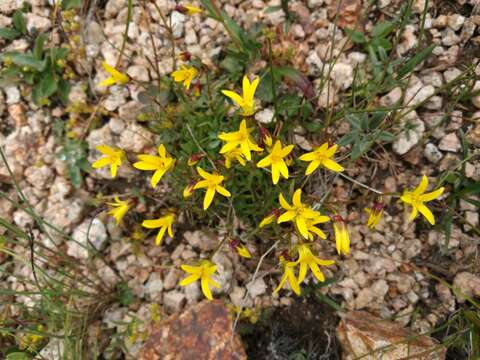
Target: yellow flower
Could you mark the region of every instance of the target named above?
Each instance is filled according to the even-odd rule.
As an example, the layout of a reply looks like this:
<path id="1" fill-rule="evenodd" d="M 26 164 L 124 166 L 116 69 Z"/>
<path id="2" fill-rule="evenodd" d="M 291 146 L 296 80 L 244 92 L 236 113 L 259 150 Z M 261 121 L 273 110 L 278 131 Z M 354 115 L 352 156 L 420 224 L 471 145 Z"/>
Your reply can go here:
<path id="1" fill-rule="evenodd" d="M 428 186 L 428 178 L 423 174 L 420 184 L 412 191 L 407 191 L 406 189 L 400 199 L 405 203 L 412 206 L 412 211 L 409 220 L 411 221 L 415 219 L 419 212 L 424 216 L 431 225 L 435 225 L 435 219 L 432 213 L 428 207 L 423 203 L 431 201 L 437 198 L 442 195 L 444 191 L 444 187 L 441 187 L 434 191 L 429 193 L 425 193 Z"/>
<path id="2" fill-rule="evenodd" d="M 220 286 L 216 281 L 212 279 L 212 276 L 216 271 L 217 266 L 208 260 L 203 260 L 199 266 L 181 265 L 181 269 L 190 274 L 192 274 L 182 280 L 179 284 L 181 286 L 185 286 L 196 281 L 201 280 L 201 285 L 202 291 L 206 298 L 213 301 L 210 285 L 217 288 L 220 288 Z"/>
<path id="3" fill-rule="evenodd" d="M 236 248 L 237 253 L 242 257 L 249 259 L 252 257 L 248 249 L 243 245 L 237 245 Z"/>
<path id="4" fill-rule="evenodd" d="M 186 198 L 190 197 L 193 193 L 194 188 L 194 184 L 189 184 L 184 188 L 183 193 L 183 197 Z"/>
<path id="5" fill-rule="evenodd" d="M 277 221 L 279 224 L 285 222 L 290 221 L 294 222 L 298 230 L 303 237 L 307 239 L 309 238 L 309 231 L 307 225 L 307 220 L 311 220 L 319 217 L 322 215 L 318 212 L 313 210 L 308 206 L 301 202 L 301 189 L 297 189 L 294 193 L 293 198 L 293 205 L 290 205 L 285 199 L 281 193 L 279 199 L 281 207 L 287 211 L 280 216 Z"/>
<path id="6" fill-rule="evenodd" d="M 258 226 L 260 229 L 266 226 L 271 224 L 273 222 L 279 217 L 274 214 L 270 214 L 270 215 L 264 217 Z"/>
<path id="7" fill-rule="evenodd" d="M 164 145 L 160 144 L 158 148 L 158 152 L 159 156 L 154 156 L 146 154 L 142 154 L 138 156 L 139 161 L 133 164 L 134 167 L 140 170 L 152 171 L 153 170 L 155 171 L 151 179 L 151 184 L 154 189 L 163 176 L 166 172 L 173 168 L 175 161 L 167 152 Z"/>
<path id="8" fill-rule="evenodd" d="M 199 13 L 203 12 L 202 11 L 200 8 L 190 5 L 183 5 L 187 10 L 187 15 L 191 15 L 189 16 Z"/>
<path id="9" fill-rule="evenodd" d="M 253 140 L 250 135 L 254 128 L 247 128 L 246 119 L 242 120 L 238 131 L 234 132 L 224 133 L 219 134 L 218 138 L 226 142 L 226 144 L 221 148 L 220 153 L 223 154 L 227 153 L 239 147 L 241 152 L 245 158 L 249 161 L 251 160 L 251 151 L 260 152 L 264 150 L 258 146 Z"/>
<path id="10" fill-rule="evenodd" d="M 121 221 L 122 219 L 128 211 L 130 207 L 130 204 L 128 200 L 121 200 L 116 196 L 113 203 L 106 203 L 112 207 L 108 213 L 108 214 L 113 216 L 115 218 L 117 226 Z"/>
<path id="11" fill-rule="evenodd" d="M 112 147 L 105 145 L 96 146 L 96 150 L 107 156 L 101 158 L 93 163 L 92 167 L 96 169 L 104 167 L 110 165 L 110 169 L 112 178 L 115 178 L 117 173 L 118 167 L 121 166 L 123 160 L 125 156 L 125 152 L 123 150 Z"/>
<path id="12" fill-rule="evenodd" d="M 325 278 L 318 265 L 325 266 L 331 265 L 336 262 L 332 260 L 322 260 L 315 256 L 313 254 L 310 249 L 307 245 L 303 244 L 298 246 L 299 259 L 297 261 L 300 266 L 298 281 L 299 285 L 303 282 L 306 276 L 308 268 L 310 269 L 317 280 L 321 282 L 325 281 Z"/>
<path id="13" fill-rule="evenodd" d="M 199 167 L 197 167 L 197 173 L 204 179 L 199 181 L 194 185 L 194 189 L 207 188 L 206 193 L 204 199 L 203 206 L 204 210 L 207 210 L 213 200 L 215 193 L 217 192 L 226 197 L 230 197 L 231 195 L 227 189 L 220 185 L 224 180 L 224 176 L 215 173 L 211 174 L 205 171 Z"/>
<path id="14" fill-rule="evenodd" d="M 166 231 L 168 230 L 168 235 L 173 238 L 172 226 L 175 220 L 175 214 L 169 212 L 168 214 L 158 219 L 150 220 L 143 220 L 142 226 L 149 229 L 160 228 L 160 229 L 156 237 L 156 246 L 160 245 L 161 242 Z"/>
<path id="15" fill-rule="evenodd" d="M 201 12 L 203 11 L 199 8 L 191 5 L 177 5 L 175 8 L 175 10 L 183 14 L 185 14 L 191 16 Z"/>
<path id="16" fill-rule="evenodd" d="M 348 230 L 345 220 L 339 215 L 334 215 L 332 218 L 334 221 L 333 225 L 337 252 L 340 256 L 340 254 L 348 255 L 350 248 L 350 242 Z"/>
<path id="17" fill-rule="evenodd" d="M 365 208 L 365 210 L 369 215 L 369 217 L 367 223 L 368 228 L 372 229 L 373 230 L 379 222 L 383 214 L 384 210 L 384 204 L 380 202 L 375 202 L 372 207 L 373 208 Z"/>
<path id="18" fill-rule="evenodd" d="M 259 79 L 257 76 L 251 83 L 246 75 L 243 78 L 242 88 L 243 92 L 242 96 L 232 91 L 228 90 L 222 90 L 223 94 L 228 97 L 236 103 L 241 108 L 243 112 L 242 116 L 252 116 L 255 112 L 255 106 L 254 95 L 257 87 L 259 83 Z"/>
<path id="19" fill-rule="evenodd" d="M 278 182 L 281 174 L 285 179 L 288 179 L 289 173 L 288 168 L 284 160 L 284 158 L 290 154 L 294 147 L 294 145 L 289 145 L 282 148 L 281 140 L 276 140 L 275 144 L 271 150 L 270 154 L 261 160 L 257 163 L 257 167 L 264 167 L 271 166 L 271 171 L 273 184 L 276 185 Z"/>
<path id="20" fill-rule="evenodd" d="M 305 220 L 308 232 L 308 239 L 312 242 L 314 238 L 313 234 L 315 234 L 321 238 L 322 239 L 326 239 L 326 234 L 321 230 L 314 225 L 316 225 L 321 223 L 325 223 L 331 220 L 330 219 L 329 217 L 324 215 L 320 215 L 312 219 L 307 219 Z"/>
<path id="21" fill-rule="evenodd" d="M 191 82 L 197 75 L 198 74 L 197 70 L 193 67 L 188 67 L 184 65 L 181 65 L 180 69 L 173 72 L 172 76 L 175 82 L 179 82 L 177 83 L 183 82 L 184 87 L 188 90 L 190 88 Z"/>
<path id="22" fill-rule="evenodd" d="M 340 172 L 344 171 L 344 168 L 333 160 L 331 158 L 335 153 L 337 149 L 337 145 L 336 144 L 331 147 L 328 146 L 328 143 L 324 143 L 324 144 L 317 148 L 313 151 L 305 154 L 299 157 L 300 160 L 310 162 L 306 170 L 305 174 L 308 175 L 315 171 L 320 165 L 326 168 L 336 172 Z"/>
<path id="23" fill-rule="evenodd" d="M 246 166 L 246 161 L 240 149 L 236 148 L 234 149 L 223 154 L 223 155 L 225 159 L 225 166 L 228 170 L 231 166 L 232 162 L 236 161 L 242 165 L 242 166 Z"/>
<path id="24" fill-rule="evenodd" d="M 187 162 L 188 166 L 193 166 L 197 164 L 205 155 L 202 153 L 193 153 L 189 158 Z"/>
<path id="25" fill-rule="evenodd" d="M 105 71 L 109 73 L 111 76 L 101 82 L 100 82 L 99 86 L 106 86 L 106 87 L 118 84 L 120 85 L 124 85 L 125 84 L 129 81 L 129 77 L 127 75 L 120 72 L 105 62 L 102 62 L 102 65 Z"/>
<path id="26" fill-rule="evenodd" d="M 295 266 L 299 263 L 285 260 L 284 256 L 280 256 L 280 262 L 283 267 L 284 273 L 277 288 L 273 291 L 276 293 L 284 286 L 287 280 L 291 289 L 299 296 L 301 292 L 300 288 L 299 283 L 295 275 L 294 270 Z"/>

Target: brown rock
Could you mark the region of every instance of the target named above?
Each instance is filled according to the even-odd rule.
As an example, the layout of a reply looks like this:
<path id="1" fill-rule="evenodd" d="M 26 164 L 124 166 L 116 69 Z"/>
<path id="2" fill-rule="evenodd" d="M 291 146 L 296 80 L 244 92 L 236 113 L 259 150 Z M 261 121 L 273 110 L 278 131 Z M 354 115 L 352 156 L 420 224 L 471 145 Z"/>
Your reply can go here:
<path id="1" fill-rule="evenodd" d="M 337 23 L 340 28 L 347 28 L 354 29 L 359 25 L 358 22 L 362 12 L 361 13 L 362 1 L 360 0 L 343 0 L 345 1 L 337 2 L 333 1 L 329 9 L 329 17 L 333 18 L 338 15 L 338 21 Z"/>
<path id="2" fill-rule="evenodd" d="M 152 330 L 151 334 L 140 352 L 139 360 L 173 359 L 178 360 L 201 360 L 206 359 L 224 360 L 246 359 L 246 355 L 238 336 L 232 333 L 232 322 L 227 310 L 223 303 L 218 301 L 204 301 L 192 307 L 180 314 L 174 314 Z"/>
<path id="3" fill-rule="evenodd" d="M 344 352 L 342 359 L 347 360 L 361 358 L 365 360 L 372 360 L 380 358 L 384 360 L 408 359 L 428 360 L 441 359 L 445 359 L 445 349 L 439 346 L 438 342 L 434 339 L 426 336 L 417 335 L 402 327 L 400 324 L 378 318 L 366 312 L 360 311 L 354 311 L 347 314 L 342 320 L 337 328 L 337 334 Z"/>

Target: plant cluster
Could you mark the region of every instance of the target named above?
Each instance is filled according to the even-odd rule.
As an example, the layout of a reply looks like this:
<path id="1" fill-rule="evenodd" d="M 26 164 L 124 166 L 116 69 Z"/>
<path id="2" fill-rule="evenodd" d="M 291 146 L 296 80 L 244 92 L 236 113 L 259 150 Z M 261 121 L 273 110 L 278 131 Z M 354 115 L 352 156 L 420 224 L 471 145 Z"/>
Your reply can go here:
<path id="1" fill-rule="evenodd" d="M 181 66 L 171 73 L 172 80 L 162 79 L 157 90 L 146 89 L 160 107 L 172 107 L 176 109 L 168 127 L 158 131 L 161 139 L 157 154 L 126 154 L 124 150 L 104 143 L 96 148 L 103 155 L 92 164 L 93 168 L 109 167 L 112 178 L 116 176 L 118 169 L 136 155 L 137 161 L 132 164 L 134 168 L 152 173 L 150 184 L 154 190 L 163 179 L 172 191 L 167 201 L 169 205 L 156 219 L 143 220 L 142 226 L 148 229 L 159 229 L 155 241 L 159 246 L 166 233 L 172 238 L 179 213 L 190 212 L 198 216 L 197 224 L 203 221 L 224 228 L 226 234 L 210 257 L 180 267 L 189 275 L 179 283 L 183 286 L 199 280 L 205 297 L 212 299 L 211 287 L 219 288 L 220 284 L 213 278 L 217 269 L 212 257 L 226 243 L 242 257 L 252 258 L 247 243 L 258 233 L 280 248 L 279 265 L 283 270 L 283 275 L 275 293 L 287 283 L 298 295 L 309 270 L 318 281 L 323 282 L 325 278 L 320 267 L 334 264 L 334 260 L 323 260 L 314 251 L 312 245 L 317 239 L 328 239 L 322 225 L 331 222 L 338 255 L 348 255 L 350 248 L 347 219 L 339 214 L 345 210 L 337 205 L 307 196 L 307 201 L 301 201 L 310 180 L 319 175 L 338 174 L 348 180 L 357 181 L 344 174 L 345 168 L 334 158 L 339 148 L 330 138 L 306 153 L 293 144 L 296 117 L 311 105 L 304 93 L 281 87 L 279 74 L 274 72 L 271 60 L 258 76 L 241 75 L 242 91 L 229 90 L 230 79 L 237 79 L 240 75 L 236 72 L 225 75 L 213 73 L 199 60 L 186 53 L 181 53 Z M 257 35 L 247 34 L 216 8 L 214 2 L 204 1 L 208 15 L 222 22 L 238 47 L 233 52 L 247 63 L 260 56 Z M 420 212 L 431 225 L 435 224 L 434 216 L 425 203 L 438 198 L 444 191 L 443 186 L 427 194 L 428 179 L 424 175 L 417 188 L 398 194 L 383 194 L 396 197 L 411 209 L 410 221 L 415 219 Z M 387 133 L 376 129 L 385 116 L 382 112 L 369 117 L 366 113 L 348 119 L 353 125 L 353 135 L 357 129 L 382 140 Z M 267 125 L 257 123 L 253 117 L 259 109 L 259 102 L 256 97 L 257 90 L 264 94 L 269 88 L 273 96 L 270 101 L 275 109 L 273 121 Z M 112 76 L 101 82 L 103 86 L 124 85 L 131 81 L 126 74 L 103 62 L 103 68 Z M 117 197 L 109 212 L 118 224 L 129 211 L 134 201 Z M 379 198 L 368 211 L 368 226 L 374 230 L 382 215 L 384 205 Z M 190 15 L 199 14 L 203 10 L 189 6 L 178 9 Z M 251 231 L 239 233 L 235 224 L 239 219 Z M 282 107 L 282 98 L 297 99 L 286 108 Z M 351 157 L 356 159 L 362 152 L 353 146 Z M 198 202 L 202 202 L 203 214 L 198 208 Z M 269 44 L 269 36 L 262 38 Z"/>

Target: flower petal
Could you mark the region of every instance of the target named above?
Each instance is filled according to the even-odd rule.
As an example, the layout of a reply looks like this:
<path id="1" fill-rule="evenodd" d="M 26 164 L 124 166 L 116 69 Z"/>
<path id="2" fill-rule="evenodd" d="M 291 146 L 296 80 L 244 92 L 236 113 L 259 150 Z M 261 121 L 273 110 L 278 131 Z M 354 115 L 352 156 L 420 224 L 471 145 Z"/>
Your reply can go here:
<path id="1" fill-rule="evenodd" d="M 423 204 L 419 204 L 417 208 L 420 213 L 424 216 L 431 225 L 435 225 L 435 219 L 433 214 L 428 207 Z"/>
<path id="2" fill-rule="evenodd" d="M 445 189 L 444 187 L 440 187 L 440 188 L 436 190 L 429 193 L 426 193 L 420 196 L 420 200 L 423 202 L 426 202 L 431 201 L 437 198 L 442 195 Z"/>
<path id="3" fill-rule="evenodd" d="M 207 190 L 204 198 L 203 207 L 206 211 L 211 204 L 213 200 L 215 193 L 215 189 L 213 188 L 207 188 Z"/>

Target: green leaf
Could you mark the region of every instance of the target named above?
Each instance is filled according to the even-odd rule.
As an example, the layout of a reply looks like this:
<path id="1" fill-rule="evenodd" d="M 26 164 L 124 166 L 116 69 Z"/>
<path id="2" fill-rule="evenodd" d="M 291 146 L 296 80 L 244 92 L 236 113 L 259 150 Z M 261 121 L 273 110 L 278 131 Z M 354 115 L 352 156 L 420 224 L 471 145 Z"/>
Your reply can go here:
<path id="1" fill-rule="evenodd" d="M 395 23 L 389 21 L 385 21 L 378 24 L 373 28 L 372 32 L 372 36 L 376 38 L 389 36 L 388 35 L 394 30 L 395 26 Z"/>
<path id="2" fill-rule="evenodd" d="M 358 44 L 362 44 L 367 42 L 367 38 L 365 36 L 362 32 L 355 31 L 348 28 L 344 28 L 345 31 L 350 37 L 353 42 Z"/>
<path id="3" fill-rule="evenodd" d="M 82 5 L 82 0 L 63 0 L 62 3 L 62 7 L 64 10 L 68 10 L 74 8 L 80 8 Z"/>
<path id="4" fill-rule="evenodd" d="M 434 49 L 437 45 L 433 44 L 419 52 L 410 59 L 398 70 L 396 79 L 399 80 L 403 78 L 405 76 L 413 71 L 415 67 L 423 61 L 430 56 Z"/>
<path id="5" fill-rule="evenodd" d="M 44 75 L 43 76 L 38 83 L 33 86 L 32 91 L 32 99 L 36 104 L 40 104 L 41 100 L 47 99 L 54 94 L 58 90 L 58 86 L 55 75 L 51 72 Z"/>
<path id="6" fill-rule="evenodd" d="M 354 131 L 351 131 L 351 132 L 345 135 L 341 138 L 338 140 L 337 144 L 340 146 L 345 146 L 354 143 L 356 139 L 358 136 L 358 132 Z"/>
<path id="7" fill-rule="evenodd" d="M 387 142 L 391 142 L 395 140 L 395 136 L 389 132 L 385 131 L 380 131 L 377 136 L 377 139 L 380 141 Z"/>
<path id="8" fill-rule="evenodd" d="M 68 163 L 67 169 L 70 180 L 73 186 L 78 189 L 82 186 L 83 180 L 82 175 L 80 169 L 76 164 Z"/>
<path id="9" fill-rule="evenodd" d="M 24 17 L 22 12 L 19 10 L 15 10 L 13 17 L 12 15 L 12 20 L 14 28 L 22 34 L 24 35 L 27 34 L 27 30 L 26 21 Z"/>
<path id="10" fill-rule="evenodd" d="M 15 53 L 11 55 L 10 54 L 11 59 L 14 64 L 22 67 L 25 66 L 32 68 L 40 72 L 44 70 L 46 66 L 46 61 L 44 60 L 39 60 L 35 58 L 32 54 L 23 54 Z"/>
<path id="11" fill-rule="evenodd" d="M 27 353 L 23 352 L 11 352 L 13 353 L 9 353 L 6 357 L 6 360 L 29 360 L 33 358 Z"/>
<path id="12" fill-rule="evenodd" d="M 264 12 L 266 14 L 275 12 L 280 11 L 282 10 L 282 6 L 278 5 L 274 6 L 270 6 L 265 9 Z"/>
<path id="13" fill-rule="evenodd" d="M 39 34 L 35 40 L 33 55 L 36 60 L 42 60 L 43 54 L 44 45 L 47 39 L 47 35 L 45 34 Z"/>
<path id="14" fill-rule="evenodd" d="M 14 40 L 20 36 L 21 36 L 21 32 L 13 28 L 9 28 L 1 27 L 0 30 L 0 38 L 3 38 L 9 40 Z"/>
<path id="15" fill-rule="evenodd" d="M 70 83 L 62 78 L 60 78 L 58 82 L 58 85 L 57 94 L 61 102 L 65 105 L 67 105 L 69 101 L 69 95 L 71 87 Z"/>
<path id="16" fill-rule="evenodd" d="M 117 295 L 119 303 L 124 306 L 128 306 L 133 303 L 134 299 L 134 295 L 132 290 L 129 288 L 127 283 L 123 282 L 122 282 L 117 285 Z"/>

